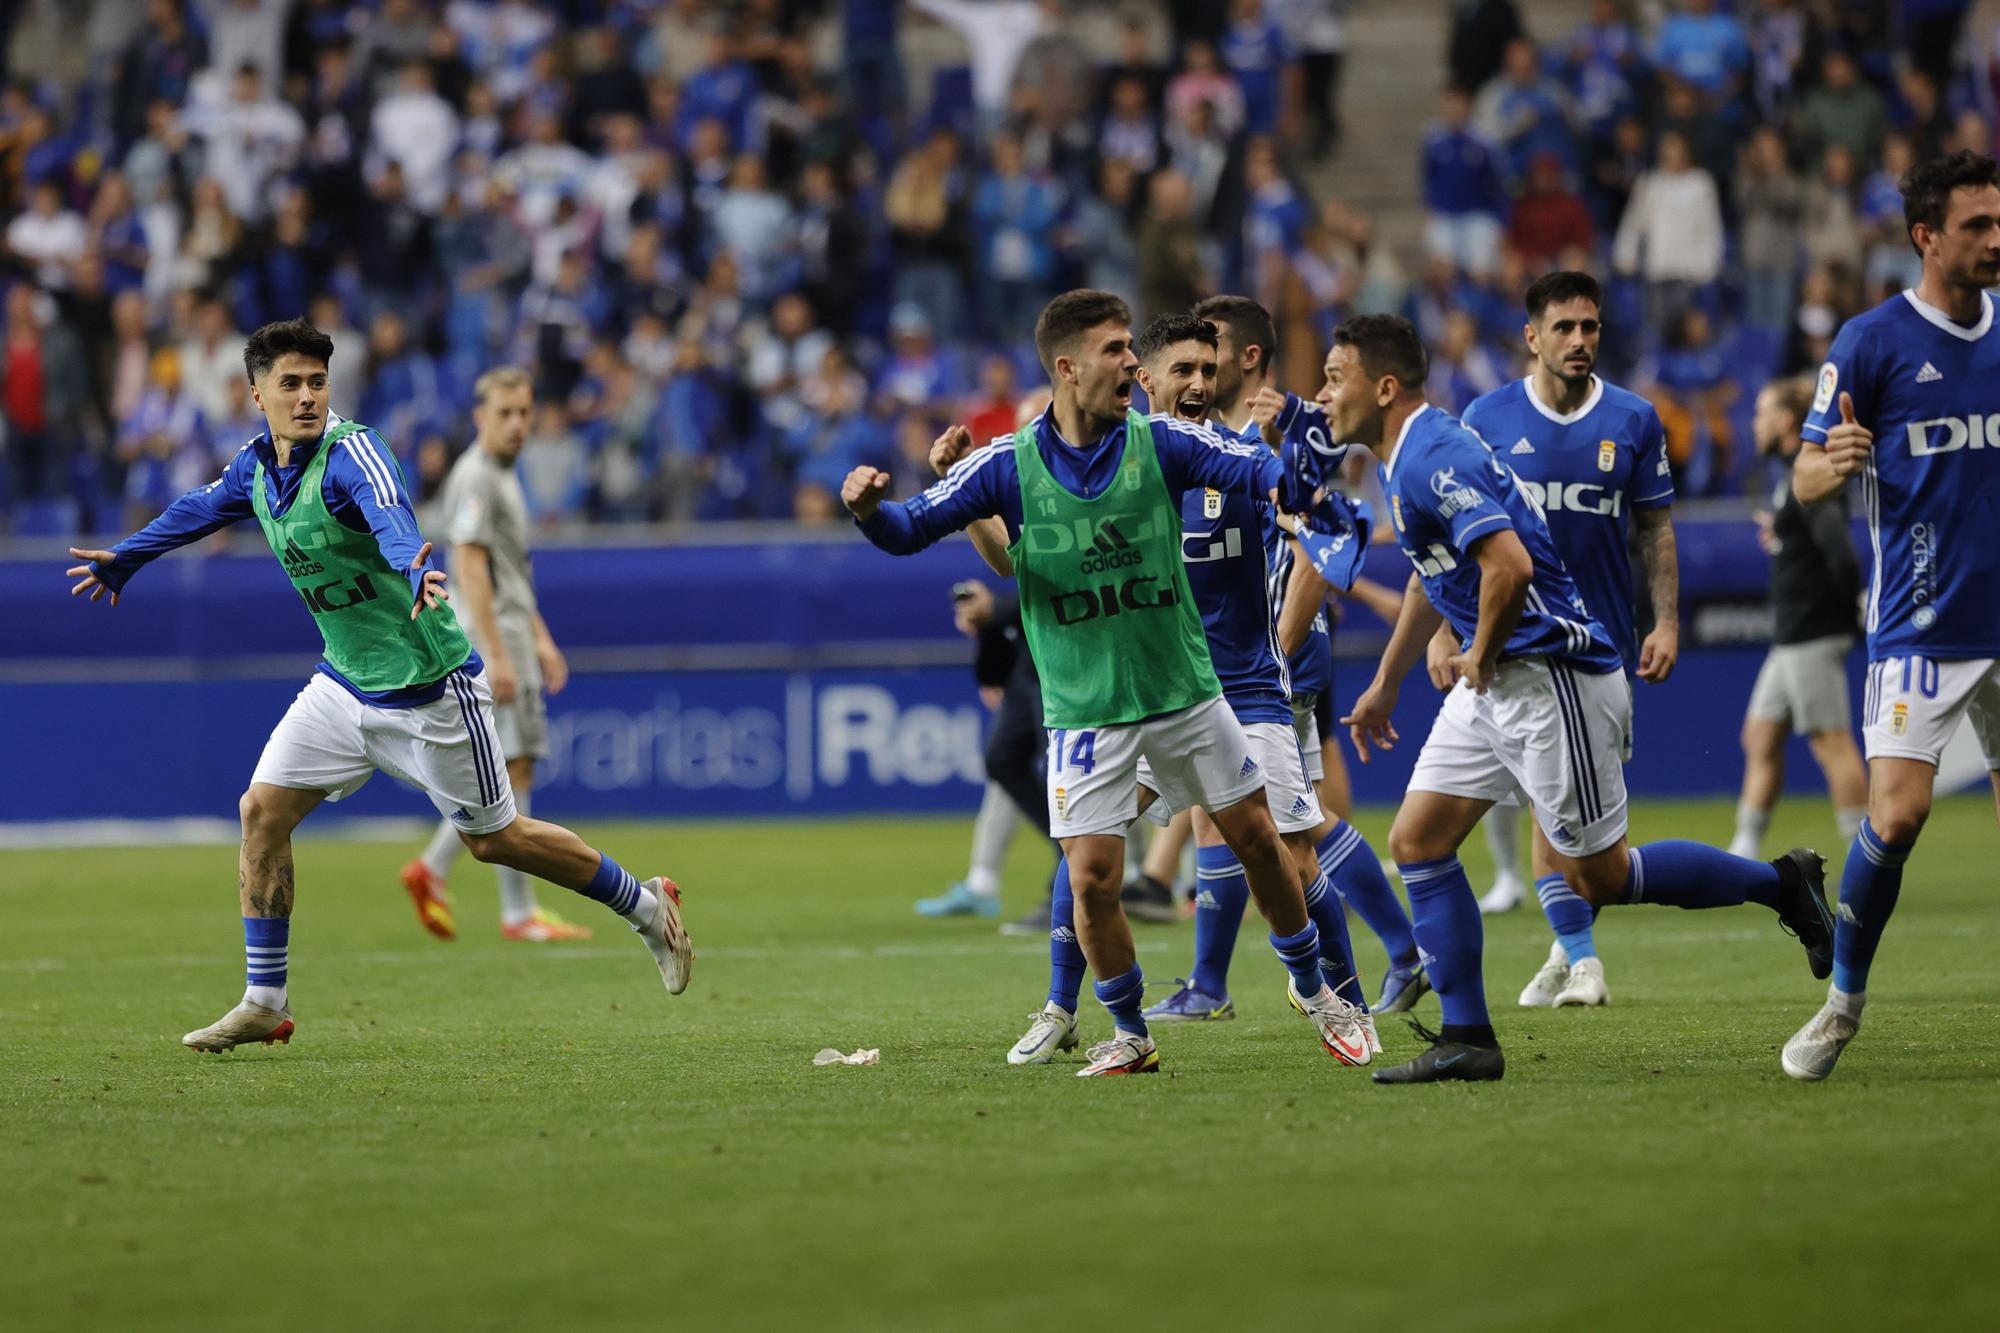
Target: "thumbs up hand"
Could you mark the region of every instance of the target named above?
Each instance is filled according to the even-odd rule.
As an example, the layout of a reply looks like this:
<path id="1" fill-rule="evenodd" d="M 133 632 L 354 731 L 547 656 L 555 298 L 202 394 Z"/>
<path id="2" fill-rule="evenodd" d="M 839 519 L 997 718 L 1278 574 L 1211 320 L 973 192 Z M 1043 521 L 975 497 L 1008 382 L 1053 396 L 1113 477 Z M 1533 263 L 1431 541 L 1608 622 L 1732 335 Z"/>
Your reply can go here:
<path id="1" fill-rule="evenodd" d="M 1865 464 L 1873 445 L 1873 434 L 1856 420 L 1851 394 L 1843 390 L 1839 395 L 1840 421 L 1828 429 L 1825 451 L 1836 475 L 1843 478 L 1850 477 L 1859 472 Z"/>

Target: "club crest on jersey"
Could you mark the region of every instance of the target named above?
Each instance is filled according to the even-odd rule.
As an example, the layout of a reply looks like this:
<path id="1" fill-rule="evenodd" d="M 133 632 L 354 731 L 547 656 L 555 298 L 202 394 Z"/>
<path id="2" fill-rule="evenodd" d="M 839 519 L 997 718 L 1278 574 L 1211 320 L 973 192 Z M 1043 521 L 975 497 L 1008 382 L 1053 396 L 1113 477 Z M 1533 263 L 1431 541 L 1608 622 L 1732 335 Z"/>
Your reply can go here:
<path id="1" fill-rule="evenodd" d="M 1889 727 L 1890 734 L 1894 737 L 1904 737 L 1908 729 L 1908 705 L 1904 703 L 1896 703 L 1893 707 Z"/>
<path id="2" fill-rule="evenodd" d="M 1214 488 L 1205 488 L 1203 495 L 1203 517 L 1212 520 L 1220 517 L 1222 512 L 1223 500 L 1222 492 Z"/>
<path id="3" fill-rule="evenodd" d="M 1615 468 L 1616 454 L 1616 447 L 1614 442 L 1608 439 L 1600 442 L 1597 463 L 1598 469 L 1603 472 L 1610 472 Z"/>
<path id="4" fill-rule="evenodd" d="M 1819 373 L 1813 407 L 1814 412 L 1824 412 L 1832 405 L 1838 382 L 1838 369 L 1832 362 L 1826 362 Z"/>

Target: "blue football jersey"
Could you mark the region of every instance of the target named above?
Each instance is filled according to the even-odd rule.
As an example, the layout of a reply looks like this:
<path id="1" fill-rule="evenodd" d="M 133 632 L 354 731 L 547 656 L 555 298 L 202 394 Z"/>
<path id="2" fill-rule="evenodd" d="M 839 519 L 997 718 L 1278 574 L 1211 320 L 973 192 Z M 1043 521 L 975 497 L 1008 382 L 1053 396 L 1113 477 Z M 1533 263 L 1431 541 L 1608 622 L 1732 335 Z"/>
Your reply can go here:
<path id="1" fill-rule="evenodd" d="M 1290 682 L 1277 644 L 1273 607 L 1266 585 L 1265 528 L 1275 526 L 1268 503 L 1214 489 L 1190 489 L 1182 494 L 1183 555 L 1191 593 L 1204 625 L 1211 658 L 1226 700 L 1241 723 L 1291 723 Z"/>
<path id="2" fill-rule="evenodd" d="M 1328 619 L 1323 604 L 1315 613 L 1306 638 L 1286 664 L 1294 691 L 1322 695 L 1332 689 L 1333 658 Z M 1286 404 L 1277 421 L 1286 441 L 1295 440 L 1323 454 L 1330 453 L 1330 442 L 1321 408 L 1287 391 Z M 1265 547 L 1269 571 L 1270 600 L 1275 614 L 1282 615 L 1284 597 L 1297 553 L 1284 533 L 1271 518 L 1265 529 Z M 1244 437 L 1262 439 L 1254 424 L 1243 433 Z"/>
<path id="3" fill-rule="evenodd" d="M 1859 478 L 1874 560 L 1865 617 L 1871 660 L 1910 655 L 1945 660 L 2000 657 L 2000 445 L 2000 338 L 1991 297 L 1982 296 L 1982 319 L 1968 329 L 1906 292 L 1849 321 L 1841 330 L 1820 373 L 1812 412 L 1801 433 L 1808 442 L 1824 445 L 1828 429 L 1841 421 L 1839 394 L 1851 394 L 1857 421 L 1873 433 L 1873 446 Z"/>
<path id="4" fill-rule="evenodd" d="M 1420 576 L 1427 597 L 1449 622 L 1464 647 L 1472 643 L 1479 617 L 1480 570 L 1468 547 L 1490 533 L 1512 528 L 1527 551 L 1534 567 L 1525 607 L 1501 654 L 1504 659 L 1544 655 L 1590 673 L 1604 673 L 1623 664 L 1604 627 L 1592 617 L 1558 553 L 1540 510 L 1518 485 L 1511 469 L 1455 417 L 1426 405 L 1410 417 L 1380 473 L 1398 540 Z"/>
<path id="5" fill-rule="evenodd" d="M 1590 396 L 1575 412 L 1562 416 L 1541 401 L 1525 377 L 1482 396 L 1467 407 L 1462 420 L 1512 469 L 1521 488 L 1540 505 L 1555 547 L 1589 610 L 1610 635 L 1629 675 L 1637 671 L 1638 651 L 1628 533 L 1630 511 L 1671 506 L 1674 496 L 1661 421 L 1649 401 L 1595 377 Z"/>

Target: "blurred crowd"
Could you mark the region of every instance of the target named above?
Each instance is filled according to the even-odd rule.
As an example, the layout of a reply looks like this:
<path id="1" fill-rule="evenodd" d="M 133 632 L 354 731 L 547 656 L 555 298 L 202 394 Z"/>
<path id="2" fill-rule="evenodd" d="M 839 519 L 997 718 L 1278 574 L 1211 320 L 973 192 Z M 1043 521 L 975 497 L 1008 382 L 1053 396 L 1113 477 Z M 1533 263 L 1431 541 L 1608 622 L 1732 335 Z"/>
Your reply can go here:
<path id="1" fill-rule="evenodd" d="M 923 448 L 948 420 L 999 434 L 1040 374 L 1028 337 L 1039 305 L 1075 284 L 1125 293 L 1141 321 L 1223 289 L 1257 294 L 1279 317 L 1286 383 L 1308 386 L 1331 326 L 1352 312 L 1407 312 L 1435 351 L 1432 396 L 1452 410 L 1520 371 L 1520 291 L 1548 267 L 1589 267 L 1609 282 L 1605 370 L 1659 402 L 1684 494 L 1734 493 L 1748 480 L 1747 414 L 1764 377 L 1817 364 L 1841 319 L 1915 278 L 1895 183 L 1910 162 L 1959 147 L 1993 149 L 1993 60 L 1966 24 L 1969 0 L 1599 0 L 1575 31 L 1543 31 L 1516 0 L 1452 0 L 1446 45 L 1406 53 L 1427 86 L 1443 86 L 1437 121 L 1421 133 L 1356 108 L 1348 135 L 1339 98 L 1349 35 L 1383 0 L 21 0 L 9 8 L 1 102 L 0 527 L 31 535 L 120 528 L 209 477 L 260 425 L 240 370 L 242 337 L 263 321 L 306 313 L 336 338 L 336 406 L 383 431 L 421 495 L 468 440 L 471 383 L 503 360 L 531 368 L 540 407 L 522 469 L 534 512 L 545 524 L 788 517 L 832 522 L 839 477 L 858 462 L 890 467 L 905 492 L 924 480 Z M 1376 160 L 1419 139 L 1420 228 L 1390 239 L 1343 197 L 1381 198 Z"/>
<path id="2" fill-rule="evenodd" d="M 19 534 L 118 528 L 203 480 L 260 428 L 238 360 L 246 332 L 303 311 L 335 337 L 336 407 L 382 431 L 420 494 L 434 487 L 468 438 L 471 383 L 498 361 L 531 368 L 540 407 L 522 467 L 532 509 L 546 523 L 833 516 L 838 478 L 857 462 L 895 463 L 899 480 L 921 483 L 923 446 L 952 418 L 1011 430 L 1013 403 L 1039 376 L 1029 339 L 1036 310 L 1054 292 L 1083 283 L 1123 291 L 1145 316 L 1219 289 L 1279 281 L 1306 208 L 1291 173 L 1336 151 L 1345 0 L 1112 3 L 1009 0 L 27 0 L 13 7 L 0 109 L 0 192 L 6 220 L 0 519 Z"/>
<path id="3" fill-rule="evenodd" d="M 1438 357 L 1433 396 L 1454 410 L 1517 371 L 1523 279 L 1556 266 L 1590 268 L 1609 282 L 1605 370 L 1654 399 L 1666 424 L 1681 494 L 1736 493 L 1755 477 L 1748 425 L 1757 389 L 1773 375 L 1817 368 L 1843 320 L 1918 280 L 1920 265 L 1906 238 L 1898 181 L 1912 163 L 1959 149 L 1994 152 L 1995 62 L 1968 29 L 1971 0 L 1684 0 L 1636 5 L 1594 0 L 1588 20 L 1571 32 L 1534 31 L 1532 8 L 1504 0 L 1458 0 L 1449 55 L 1450 85 L 1423 144 L 1424 260 L 1411 310 Z"/>

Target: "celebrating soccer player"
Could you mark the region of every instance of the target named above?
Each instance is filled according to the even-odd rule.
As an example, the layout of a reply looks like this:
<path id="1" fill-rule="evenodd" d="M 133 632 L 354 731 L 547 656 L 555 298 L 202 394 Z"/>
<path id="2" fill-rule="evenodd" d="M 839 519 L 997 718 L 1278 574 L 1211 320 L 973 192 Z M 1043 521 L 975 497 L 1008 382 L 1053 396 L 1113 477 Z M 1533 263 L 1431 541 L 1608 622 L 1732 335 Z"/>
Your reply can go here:
<path id="1" fill-rule="evenodd" d="M 1384 1083 L 1500 1078 L 1505 1066 L 1482 991 L 1480 913 L 1456 849 L 1493 804 L 1525 792 L 1567 886 L 1590 904 L 1653 902 L 1694 909 L 1760 902 L 1801 939 L 1816 977 L 1830 971 L 1832 922 L 1820 888 L 1824 860 L 1803 848 L 1767 865 L 1684 840 L 1628 849 L 1621 754 L 1632 702 L 1610 634 L 1591 616 L 1555 549 L 1540 509 L 1503 460 L 1458 421 L 1423 402 L 1426 355 L 1413 325 L 1397 316 L 1360 316 L 1337 328 L 1319 396 L 1332 439 L 1363 443 L 1377 457 L 1397 537 L 1416 569 L 1375 680 L 1345 718 L 1360 758 L 1397 741 L 1391 717 L 1404 676 L 1421 658 L 1442 617 L 1452 625 L 1461 645 L 1447 665 L 1457 678 L 1419 755 L 1389 839 L 1410 897 L 1417 938 L 1443 1009 L 1444 1029 L 1416 1060 L 1372 1075 Z"/>
<path id="2" fill-rule="evenodd" d="M 1939 757 L 1962 718 L 1971 718 L 2000 804 L 2000 542 L 1995 541 L 1995 449 L 2000 447 L 2000 338 L 1988 289 L 2000 282 L 2000 170 L 1988 155 L 1962 151 L 1912 168 L 1902 183 L 1906 227 L 1923 266 L 1919 284 L 1845 324 L 1822 368 L 1794 474 L 1796 497 L 1810 505 L 1858 476 L 1875 559 L 1864 613 L 1870 662 L 1864 710 L 1864 747 L 1869 766 L 1868 810 L 1843 868 L 1832 984 L 1824 1007 L 1785 1044 L 1781 1065 L 1794 1079 L 1824 1080 L 1859 1027 L 1871 963 L 1900 892 L 1904 864 L 1930 812 Z"/>
<path id="3" fill-rule="evenodd" d="M 1329 1050 L 1342 1012 L 1320 969 L 1320 933 L 1308 914 L 1297 869 L 1281 841 L 1262 791 L 1268 779 L 1243 729 L 1224 701 L 1181 559 L 1181 496 L 1202 488 L 1307 506 L 1318 469 L 1294 450 L 1281 457 L 1163 415 L 1147 418 L 1130 407 L 1136 360 L 1126 303 L 1111 293 L 1081 289 L 1059 296 L 1040 312 L 1034 340 L 1054 390 L 1051 408 L 1013 438 L 978 450 L 908 504 L 883 501 L 889 478 L 872 467 L 857 467 L 844 482 L 842 498 L 872 542 L 893 554 L 914 554 L 949 533 L 995 517 L 1004 522 L 1007 559 L 1020 584 L 1025 635 L 1040 671 L 1049 737 L 1048 785 L 1052 828 L 1062 843 L 1077 904 L 1077 932 L 1100 1000 L 1114 1017 L 1114 1038 L 1093 1047 L 1079 1077 L 1150 1072 L 1158 1068 L 1158 1051 L 1142 1013 L 1143 979 L 1120 901 L 1125 831 L 1139 814 L 1138 764 L 1147 758 L 1160 795 L 1173 807 L 1204 806 L 1235 850 L 1272 930 L 1271 939 Z"/>
<path id="4" fill-rule="evenodd" d="M 545 694 L 559 693 L 567 679 L 567 665 L 538 609 L 528 548 L 531 523 L 523 490 L 515 470 L 534 412 L 533 382 L 521 368 L 504 367 L 484 373 L 474 385 L 476 437 L 448 475 L 438 506 L 448 538 L 461 621 L 485 666 L 500 744 L 517 813 L 528 814 L 536 764 L 549 753 Z M 446 889 L 447 876 L 464 845 L 451 819 L 445 818 L 421 857 L 404 866 L 401 877 L 424 927 L 445 940 L 456 936 L 455 923 Z M 538 907 L 528 877 L 514 866 L 495 864 L 505 939 L 545 943 L 590 938 L 593 932 Z"/>
<path id="5" fill-rule="evenodd" d="M 1580 271 L 1545 274 L 1527 289 L 1524 337 L 1535 362 L 1531 374 L 1479 398 L 1467 407 L 1462 421 L 1504 459 L 1524 491 L 1539 505 L 1555 547 L 1590 612 L 1609 634 L 1628 680 L 1658 683 L 1669 677 L 1678 657 L 1678 569 L 1671 509 L 1674 494 L 1660 418 L 1650 403 L 1594 374 L 1601 332 L 1602 295 L 1597 280 Z M 1594 912 L 1556 872 L 1547 839 L 1537 828 L 1532 853 L 1536 893 L 1556 938 L 1545 961 L 1518 998 L 1523 1007 L 1602 1005 L 1610 998 L 1594 943 Z M 1519 900 L 1518 812 L 1507 803 L 1482 820 L 1499 874 L 1495 889 L 1480 901 L 1482 912 L 1505 910 Z M 1634 528 L 1656 625 L 1641 643 L 1635 629 L 1627 522 Z M 1442 626 L 1427 651 L 1435 684 L 1447 689 L 1454 682 L 1444 664 L 1460 647 L 1449 626 Z M 1632 758 L 1629 729 L 1620 744 L 1624 761 Z"/>
<path id="6" fill-rule="evenodd" d="M 288 939 L 295 889 L 291 833 L 322 800 L 341 800 L 380 768 L 424 790 L 477 858 L 550 880 L 605 904 L 625 918 L 647 943 L 669 992 L 684 991 L 693 959 L 672 879 L 639 880 L 565 828 L 518 814 L 506 777 L 485 671 L 446 603 L 445 574 L 433 566 L 394 456 L 368 427 L 335 416 L 329 408 L 332 339 L 302 319 L 262 326 L 244 346 L 244 366 L 267 429 L 239 450 L 218 480 L 184 494 L 153 522 L 107 551 L 73 549 L 72 592 L 117 604 L 133 573 L 159 555 L 254 516 L 323 636 L 325 657 L 271 735 L 239 805 L 243 833 L 238 873 L 247 962 L 247 988 L 242 1001 L 214 1024 L 183 1036 L 188 1047 L 214 1053 L 252 1042 L 287 1042 L 294 1031 L 288 996 Z"/>

